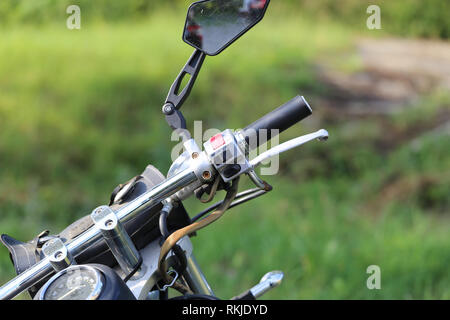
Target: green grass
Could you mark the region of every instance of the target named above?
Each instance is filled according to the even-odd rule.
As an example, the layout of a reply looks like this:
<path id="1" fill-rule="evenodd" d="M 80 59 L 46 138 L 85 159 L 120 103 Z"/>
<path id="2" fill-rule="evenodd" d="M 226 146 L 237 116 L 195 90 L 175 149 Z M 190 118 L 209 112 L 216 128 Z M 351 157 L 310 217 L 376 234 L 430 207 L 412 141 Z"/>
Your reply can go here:
<path id="1" fill-rule="evenodd" d="M 273 193 L 240 209 L 230 211 L 222 221 L 200 233 L 194 242 L 200 261 L 208 261 L 213 256 L 213 266 L 208 266 L 206 272 L 212 283 L 220 283 L 215 293 L 230 297 L 232 293 L 242 291 L 270 269 L 283 269 L 286 274 L 286 282 L 278 289 L 266 298 L 309 299 L 408 299 L 449 298 L 448 284 L 450 280 L 447 267 L 450 262 L 450 246 L 448 240 L 449 218 L 424 209 L 416 202 L 418 195 L 412 195 L 404 199 L 391 199 L 389 203 L 382 203 L 375 209 L 371 207 L 375 200 L 384 201 L 378 197 L 377 179 L 385 180 L 391 171 L 399 172 L 403 170 L 394 163 L 410 161 L 409 157 L 418 155 L 405 148 L 383 159 L 370 170 L 352 177 L 315 177 L 298 183 L 280 178 L 267 179 L 276 187 Z M 366 268 L 371 264 L 380 265 L 382 272 L 382 291 L 371 291 L 366 288 Z M 440 144 L 444 144 L 444 139 L 428 142 L 426 152 L 445 153 Z M 443 198 L 448 197 L 449 185 L 447 181 Z M 442 160 L 449 161 L 448 155 Z M 335 150 L 330 142 L 330 150 Z"/>
<path id="2" fill-rule="evenodd" d="M 283 285 L 265 297 L 276 299 L 379 299 L 450 298 L 448 267 L 450 263 L 448 203 L 450 158 L 447 136 L 423 137 L 418 147 L 401 140 L 391 149 L 380 149 L 379 144 L 386 123 L 400 131 L 414 128 L 418 121 L 435 122 L 433 117 L 416 119 L 408 112 L 383 119 L 350 119 L 327 121 L 319 105 L 313 105 L 316 116 L 282 135 L 282 140 L 323 127 L 330 129 L 330 142 L 311 144 L 282 156 L 280 176 L 267 178 L 276 188 L 271 194 L 231 212 L 193 239 L 197 256 L 216 293 L 226 299 L 254 285 L 265 272 L 279 268 L 287 273 Z M 170 84 L 192 51 L 179 39 L 184 14 L 159 11 L 141 22 L 108 23 L 84 21 L 81 31 L 68 31 L 63 23 L 3 28 L 0 47 L 0 230 L 25 242 L 47 228 L 56 233 L 100 204 L 106 203 L 113 188 L 141 171 L 150 162 L 166 174 L 169 164 L 170 149 L 176 144 L 169 141 L 170 132 L 161 115 L 161 107 Z M 319 55 L 346 50 L 353 39 L 352 31 L 331 22 L 317 25 L 306 17 L 291 16 L 281 19 L 274 10 L 251 32 L 221 55 L 207 60 L 193 92 L 183 109 L 188 122 L 204 120 L 203 128 L 237 128 L 245 126 L 299 92 L 313 99 L 327 91 L 316 80 L 312 63 Z M 382 290 L 372 292 L 366 288 L 366 268 L 373 264 L 380 265 L 382 273 Z M 450 104 L 445 93 L 417 106 L 415 110 L 429 110 L 438 115 Z M 0 280 L 4 282 L 14 275 L 6 249 L 0 248 Z M 191 199 L 186 203 L 192 215 L 202 207 Z M 422 184 L 423 177 L 431 179 L 432 183 Z"/>

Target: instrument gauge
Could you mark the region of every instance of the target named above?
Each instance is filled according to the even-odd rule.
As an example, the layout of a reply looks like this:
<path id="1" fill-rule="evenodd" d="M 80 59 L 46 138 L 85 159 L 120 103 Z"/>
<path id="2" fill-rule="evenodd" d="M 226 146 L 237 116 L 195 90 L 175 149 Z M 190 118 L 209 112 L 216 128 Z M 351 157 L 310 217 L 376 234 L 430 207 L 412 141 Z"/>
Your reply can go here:
<path id="1" fill-rule="evenodd" d="M 41 291 L 39 299 L 42 300 L 96 300 L 102 291 L 105 282 L 104 277 L 100 271 L 90 266 L 84 265 L 74 265 L 63 270 L 54 275 L 44 286 Z"/>

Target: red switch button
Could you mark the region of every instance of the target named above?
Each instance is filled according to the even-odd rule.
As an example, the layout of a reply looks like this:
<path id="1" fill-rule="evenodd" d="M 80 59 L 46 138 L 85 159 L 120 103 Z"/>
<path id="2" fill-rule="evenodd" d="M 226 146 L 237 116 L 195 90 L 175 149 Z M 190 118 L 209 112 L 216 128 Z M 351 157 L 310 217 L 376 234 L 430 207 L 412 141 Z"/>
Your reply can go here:
<path id="1" fill-rule="evenodd" d="M 218 133 L 220 134 L 218 134 L 210 139 L 211 147 L 212 145 L 213 150 L 216 150 L 222 146 L 225 145 L 225 141 L 222 135 L 222 134 Z"/>

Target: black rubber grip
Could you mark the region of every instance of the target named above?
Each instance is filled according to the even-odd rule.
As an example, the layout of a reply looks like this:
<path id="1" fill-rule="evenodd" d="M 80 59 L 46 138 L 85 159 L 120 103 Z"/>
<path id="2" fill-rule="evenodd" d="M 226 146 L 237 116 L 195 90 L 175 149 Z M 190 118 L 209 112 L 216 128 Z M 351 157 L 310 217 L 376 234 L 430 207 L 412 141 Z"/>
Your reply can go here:
<path id="1" fill-rule="evenodd" d="M 306 100 L 301 96 L 297 96 L 286 103 L 245 128 L 243 132 L 249 146 L 250 150 L 254 149 L 268 141 L 273 137 L 284 131 L 312 114 L 312 110 Z M 266 130 L 263 132 L 260 130 Z"/>

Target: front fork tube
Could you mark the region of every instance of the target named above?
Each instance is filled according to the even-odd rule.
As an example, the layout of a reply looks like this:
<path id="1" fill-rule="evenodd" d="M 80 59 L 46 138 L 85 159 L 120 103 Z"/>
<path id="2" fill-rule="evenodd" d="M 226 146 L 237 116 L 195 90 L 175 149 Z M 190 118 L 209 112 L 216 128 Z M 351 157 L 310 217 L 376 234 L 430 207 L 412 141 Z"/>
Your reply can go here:
<path id="1" fill-rule="evenodd" d="M 189 286 L 194 294 L 199 294 L 211 296 L 215 296 L 202 271 L 198 263 L 193 254 L 186 257 L 187 261 L 187 265 L 185 271 L 183 272 L 183 276 Z"/>

